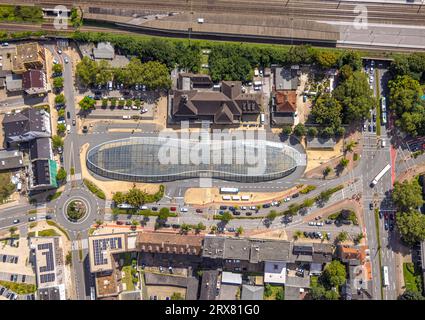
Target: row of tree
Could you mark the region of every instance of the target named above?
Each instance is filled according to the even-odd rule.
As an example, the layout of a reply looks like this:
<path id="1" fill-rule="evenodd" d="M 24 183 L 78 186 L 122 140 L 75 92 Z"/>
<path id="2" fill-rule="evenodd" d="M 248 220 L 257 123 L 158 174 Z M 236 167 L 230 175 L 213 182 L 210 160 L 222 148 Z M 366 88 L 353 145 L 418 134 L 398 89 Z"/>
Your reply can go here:
<path id="1" fill-rule="evenodd" d="M 114 201 L 116 205 L 126 203 L 134 207 L 138 207 L 146 203 L 150 203 L 157 202 L 163 197 L 165 188 L 163 185 L 160 185 L 159 191 L 154 194 L 149 194 L 139 189 L 135 188 L 130 189 L 128 193 L 120 192 L 116 192 L 113 197 L 113 201 Z"/>
<path id="2" fill-rule="evenodd" d="M 104 86 L 110 81 L 114 81 L 123 85 L 124 87 L 129 88 L 137 84 L 144 84 L 149 89 L 169 89 L 171 85 L 171 81 L 168 69 L 165 65 L 157 61 L 150 61 L 143 64 L 139 58 L 132 58 L 128 65 L 123 68 L 112 68 L 108 61 L 102 60 L 98 62 L 94 61 L 87 57 L 84 57 L 76 67 L 76 74 L 83 85 L 88 86 L 100 85 Z"/>

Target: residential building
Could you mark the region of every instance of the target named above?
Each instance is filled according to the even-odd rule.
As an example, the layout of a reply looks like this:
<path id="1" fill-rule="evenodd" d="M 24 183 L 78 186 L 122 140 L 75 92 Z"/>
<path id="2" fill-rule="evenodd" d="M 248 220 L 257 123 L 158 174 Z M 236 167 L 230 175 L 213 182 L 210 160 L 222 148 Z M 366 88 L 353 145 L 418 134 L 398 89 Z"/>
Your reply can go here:
<path id="1" fill-rule="evenodd" d="M 255 121 L 258 117 L 261 111 L 261 94 L 248 94 L 242 93 L 242 83 L 239 81 L 222 81 L 221 91 L 201 91 L 197 90 L 179 91 L 175 91 L 172 101 L 172 108 L 171 113 L 175 121 L 180 121 L 187 120 L 196 122 L 205 121 L 209 121 L 215 124 L 227 125 L 238 124 L 243 121 Z"/>
<path id="2" fill-rule="evenodd" d="M 219 272 L 216 270 L 204 270 L 206 271 L 202 271 L 202 280 L 200 289 L 200 293 L 199 300 L 216 300 L 218 293 L 217 286 L 218 288 L 218 280 Z"/>
<path id="3" fill-rule="evenodd" d="M 123 252 L 125 252 L 128 250 L 127 239 L 127 235 L 124 233 L 119 233 L 115 234 L 111 234 L 105 235 L 93 236 L 89 238 L 90 269 L 94 273 L 106 271 L 112 271 L 114 268 L 114 261 L 112 255 Z"/>
<path id="4" fill-rule="evenodd" d="M 43 94 L 47 93 L 48 89 L 48 83 L 46 78 L 46 74 L 41 70 L 28 70 L 22 74 L 22 86 L 24 91 L 29 95 Z"/>
<path id="5" fill-rule="evenodd" d="M 53 159 L 52 142 L 51 138 L 45 137 L 44 138 L 40 138 L 32 140 L 29 143 L 29 152 L 30 158 L 32 161 L 42 159 Z"/>
<path id="6" fill-rule="evenodd" d="M 287 271 L 286 266 L 286 262 L 278 261 L 270 262 L 272 261 L 267 261 L 266 263 L 265 261 L 264 276 L 264 283 L 281 284 L 285 284 L 286 282 L 286 277 Z"/>
<path id="7" fill-rule="evenodd" d="M 178 79 L 177 82 L 177 89 L 180 90 L 187 91 L 195 89 L 210 89 L 213 85 L 213 83 L 210 76 L 205 74 L 182 73 L 179 73 Z"/>
<path id="8" fill-rule="evenodd" d="M 43 299 L 47 296 L 49 300 L 65 300 L 66 298 L 64 256 L 62 240 L 58 235 L 54 237 L 36 237 L 30 239 L 30 247 L 34 250 L 35 256 L 35 265 L 37 280 L 38 295 Z M 49 289 L 46 291 L 40 291 L 40 290 Z"/>
<path id="9" fill-rule="evenodd" d="M 272 106 L 272 124 L 277 125 L 291 125 L 289 126 L 297 125 L 299 122 L 297 111 L 297 94 L 295 90 L 278 90 L 273 93 Z"/>
<path id="10" fill-rule="evenodd" d="M 292 68 L 290 69 L 281 67 L 277 67 L 275 68 L 274 69 L 274 89 L 275 91 L 284 90 L 297 90 L 299 82 L 297 69 Z"/>
<path id="11" fill-rule="evenodd" d="M 265 287 L 261 286 L 243 285 L 242 288 L 241 300 L 263 300 L 264 294 L 264 288 Z"/>
<path id="12" fill-rule="evenodd" d="M 193 235 L 185 235 L 164 233 L 154 232 L 151 233 L 145 232 L 138 234 L 137 239 L 137 247 L 138 251 L 142 252 L 165 253 L 197 255 L 201 255 L 203 236 Z"/>
<path id="13" fill-rule="evenodd" d="M 42 69 L 44 65 L 45 56 L 43 48 L 39 44 L 35 42 L 30 42 L 32 43 L 28 43 L 20 44 L 16 45 L 16 54 L 12 58 L 12 71 L 17 74 L 21 74 L 30 69 Z"/>
<path id="14" fill-rule="evenodd" d="M 6 90 L 9 92 L 19 92 L 23 90 L 23 84 L 22 75 L 16 74 L 7 74 L 5 78 L 5 82 Z"/>
<path id="15" fill-rule="evenodd" d="M 97 47 L 93 49 L 93 57 L 96 59 L 100 59 L 111 60 L 114 58 L 115 54 L 115 50 L 113 45 L 109 42 L 98 42 Z"/>
<path id="16" fill-rule="evenodd" d="M 5 171 L 13 170 L 22 168 L 24 167 L 23 156 L 22 152 L 15 150 L 0 150 L 0 172 Z"/>
<path id="17" fill-rule="evenodd" d="M 5 115 L 2 123 L 7 144 L 15 144 L 30 141 L 34 139 L 51 136 L 51 127 L 49 114 L 42 110 L 34 108 L 28 108 L 21 111 Z"/>
<path id="18" fill-rule="evenodd" d="M 32 161 L 30 168 L 29 169 L 29 189 L 33 191 L 41 191 L 46 190 L 58 188 L 58 184 L 56 178 L 57 173 L 58 169 L 56 161 L 49 159 L 40 159 Z"/>
<path id="19" fill-rule="evenodd" d="M 97 61 L 105 60 L 114 68 L 123 68 L 129 63 L 129 59 L 123 55 L 115 54 L 115 49 L 113 45 L 109 42 L 100 42 L 96 45 L 89 43 L 79 44 L 79 48 L 83 56 L 89 57 L 91 59 Z"/>

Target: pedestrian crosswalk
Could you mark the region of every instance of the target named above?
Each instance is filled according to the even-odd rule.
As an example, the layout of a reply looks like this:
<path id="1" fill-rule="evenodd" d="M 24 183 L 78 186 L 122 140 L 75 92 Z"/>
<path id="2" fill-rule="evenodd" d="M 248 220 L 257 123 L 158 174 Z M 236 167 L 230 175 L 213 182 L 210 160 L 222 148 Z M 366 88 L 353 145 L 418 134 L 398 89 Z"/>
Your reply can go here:
<path id="1" fill-rule="evenodd" d="M 83 239 L 79 240 L 73 240 L 71 244 L 71 249 L 72 251 L 76 251 L 81 249 L 83 250 L 88 249 L 88 239 Z"/>

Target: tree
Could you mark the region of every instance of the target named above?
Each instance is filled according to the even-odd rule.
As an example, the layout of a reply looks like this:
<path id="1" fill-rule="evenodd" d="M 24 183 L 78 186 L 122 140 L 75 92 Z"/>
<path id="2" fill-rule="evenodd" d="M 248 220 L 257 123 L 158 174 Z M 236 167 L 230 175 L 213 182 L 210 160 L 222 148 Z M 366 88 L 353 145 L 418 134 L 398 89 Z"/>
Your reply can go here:
<path id="1" fill-rule="evenodd" d="M 61 167 L 58 171 L 56 177 L 57 180 L 62 182 L 66 181 L 67 175 L 67 173 L 63 167 Z"/>
<path id="2" fill-rule="evenodd" d="M 211 233 L 214 234 L 217 230 L 217 226 L 216 225 L 212 225 L 210 228 Z"/>
<path id="3" fill-rule="evenodd" d="M 59 109 L 58 112 L 58 117 L 64 117 L 65 115 L 65 110 L 63 109 Z"/>
<path id="4" fill-rule="evenodd" d="M 159 212 L 158 218 L 159 220 L 166 221 L 170 215 L 170 211 L 169 209 L 164 207 L 165 208 L 161 208 Z"/>
<path id="5" fill-rule="evenodd" d="M 222 57 L 218 59 L 210 59 L 210 74 L 213 81 L 219 81 L 223 80 L 228 81 L 241 81 L 245 82 L 252 79 L 252 69 L 250 64 L 248 60 L 243 57 L 237 56 L 231 56 L 229 57 Z"/>
<path id="6" fill-rule="evenodd" d="M 93 109 L 96 103 L 96 101 L 94 99 L 87 96 L 85 96 L 79 103 L 80 108 L 85 111 L 92 109 Z"/>
<path id="7" fill-rule="evenodd" d="M 171 295 L 170 299 L 173 300 L 184 300 L 183 295 L 182 297 L 181 293 L 175 292 Z"/>
<path id="8" fill-rule="evenodd" d="M 345 148 L 346 152 L 352 152 L 354 148 L 357 144 L 354 140 L 350 140 L 346 146 Z"/>
<path id="9" fill-rule="evenodd" d="M 421 293 L 416 291 L 408 290 L 406 290 L 401 296 L 400 294 L 399 300 L 421 300 L 421 301 L 425 300 L 425 297 L 421 295 Z"/>
<path id="10" fill-rule="evenodd" d="M 97 226 L 101 226 L 103 223 L 103 221 L 99 219 L 98 218 L 95 222 Z"/>
<path id="11" fill-rule="evenodd" d="M 293 131 L 293 132 L 297 137 L 301 137 L 306 135 L 307 134 L 307 130 L 304 125 L 305 124 L 300 123 L 296 125 Z"/>
<path id="12" fill-rule="evenodd" d="M 180 232 L 183 234 L 187 234 L 192 228 L 189 224 L 183 223 L 180 227 Z"/>
<path id="13" fill-rule="evenodd" d="M 404 242 L 409 245 L 413 245 L 424 240 L 425 240 L 425 216 L 416 210 L 411 210 L 407 212 L 398 212 L 396 215 L 396 221 L 397 227 Z"/>
<path id="14" fill-rule="evenodd" d="M 140 223 L 136 220 L 133 219 L 131 222 L 131 225 L 134 226 L 138 226 Z"/>
<path id="15" fill-rule="evenodd" d="M 355 71 L 351 77 L 340 83 L 334 91 L 333 95 L 340 103 L 342 107 L 344 122 L 348 123 L 370 117 L 370 110 L 376 106 L 376 101 L 373 95 L 373 92 L 370 88 L 367 76 L 363 71 Z"/>
<path id="16" fill-rule="evenodd" d="M 321 281 L 324 285 L 326 288 L 330 289 L 334 287 L 338 287 L 345 283 L 346 279 L 346 270 L 345 266 L 341 262 L 337 260 L 333 260 L 332 262 L 327 265 L 326 266 L 323 272 L 321 277 Z"/>
<path id="17" fill-rule="evenodd" d="M 228 223 L 232 218 L 233 220 L 233 216 L 230 212 L 226 211 L 226 213 L 225 211 L 221 217 L 221 221 L 225 222 L 223 223 Z"/>
<path id="18" fill-rule="evenodd" d="M 66 103 L 66 99 L 64 95 L 65 94 L 60 94 L 56 96 L 55 99 L 55 104 L 58 105 L 62 105 Z"/>
<path id="19" fill-rule="evenodd" d="M 421 135 L 425 135 L 425 103 L 421 98 L 424 93 L 418 81 L 407 75 L 397 77 L 393 80 L 389 81 L 388 86 L 390 90 L 390 103 L 389 108 L 394 111 L 397 117 L 395 124 L 407 133 L 413 136 Z"/>
<path id="20" fill-rule="evenodd" d="M 53 86 L 55 89 L 59 89 L 63 88 L 64 84 L 64 80 L 63 77 L 57 77 L 53 79 Z"/>
<path id="21" fill-rule="evenodd" d="M 313 106 L 311 114 L 314 122 L 320 125 L 325 127 L 329 127 L 333 129 L 336 129 L 340 127 L 342 123 L 341 119 L 342 115 L 342 107 L 340 103 L 334 98 L 329 94 L 324 94 L 318 98 Z M 318 134 L 316 133 L 314 136 Z M 310 130 L 309 133 L 310 136 Z"/>
<path id="22" fill-rule="evenodd" d="M 116 205 L 118 205 L 126 202 L 126 195 L 122 192 L 119 191 L 115 193 L 114 194 L 112 199 Z"/>
<path id="23" fill-rule="evenodd" d="M 328 165 L 324 170 L 323 173 L 323 174 L 326 178 L 330 173 L 332 170 Z"/>
<path id="24" fill-rule="evenodd" d="M 359 52 L 357 51 L 349 50 L 351 51 L 346 51 L 340 56 L 339 65 L 341 67 L 345 65 L 349 65 L 354 71 L 360 71 L 362 68 L 362 58 Z"/>
<path id="25" fill-rule="evenodd" d="M 206 230 L 206 226 L 201 222 L 200 222 L 196 225 L 195 226 L 195 232 L 198 233 L 201 231 Z"/>
<path id="26" fill-rule="evenodd" d="M 290 135 L 292 132 L 292 127 L 288 125 L 286 125 L 282 127 L 282 135 Z"/>
<path id="27" fill-rule="evenodd" d="M 62 64 L 54 64 L 52 68 L 53 73 L 57 74 L 61 74 L 63 72 L 63 68 Z"/>
<path id="28" fill-rule="evenodd" d="M 147 86 L 147 88 L 154 90 L 157 89 L 163 89 L 168 90 L 171 86 L 171 81 L 169 72 L 166 66 L 160 62 L 154 61 L 149 61 L 149 62 L 142 64 L 141 73 L 140 78 L 141 76 L 141 82 Z"/>
<path id="29" fill-rule="evenodd" d="M 64 143 L 62 138 L 60 136 L 56 135 L 52 137 L 53 147 L 54 149 L 58 149 L 59 147 L 63 147 Z"/>
<path id="30" fill-rule="evenodd" d="M 344 81 L 350 78 L 353 74 L 353 70 L 351 66 L 349 65 L 345 65 L 341 67 L 340 72 L 340 76 L 342 81 Z"/>
<path id="31" fill-rule="evenodd" d="M 10 227 L 9 230 L 10 234 L 13 235 L 14 235 L 17 230 L 18 230 L 17 227 L 13 226 L 14 227 Z"/>
<path id="32" fill-rule="evenodd" d="M 61 123 L 57 125 L 57 132 L 59 135 L 63 135 L 65 133 L 66 129 L 66 128 L 65 124 Z"/>
<path id="33" fill-rule="evenodd" d="M 133 188 L 129 190 L 129 191 L 126 195 L 126 202 L 132 206 L 134 207 L 138 207 L 144 204 L 145 198 L 145 193 L 139 189 L 135 188 Z"/>
<path id="34" fill-rule="evenodd" d="M 307 198 L 309 199 L 305 199 L 302 204 L 302 207 L 307 208 L 312 207 L 314 204 L 314 199 Z"/>
<path id="35" fill-rule="evenodd" d="M 315 53 L 315 59 L 316 61 L 322 68 L 327 69 L 334 67 L 336 67 L 339 57 L 336 51 L 318 50 Z"/>
<path id="36" fill-rule="evenodd" d="M 340 232 L 336 238 L 337 241 L 339 242 L 343 242 L 347 240 L 348 238 L 348 233 L 345 231 L 341 231 L 343 232 Z"/>
<path id="37" fill-rule="evenodd" d="M 407 211 L 411 209 L 420 207 L 424 202 L 422 196 L 422 189 L 417 180 L 415 179 L 410 181 L 405 181 L 401 183 L 397 181 L 394 185 L 394 188 L 392 194 L 392 200 L 401 211 Z"/>
<path id="38" fill-rule="evenodd" d="M 317 197 L 317 202 L 321 202 L 324 203 L 328 201 L 329 201 L 330 197 L 331 197 L 331 193 L 328 191 L 322 191 Z"/>
<path id="39" fill-rule="evenodd" d="M 237 235 L 242 235 L 244 231 L 243 227 L 241 226 L 239 226 L 236 230 Z"/>
<path id="40" fill-rule="evenodd" d="M 349 163 L 349 159 L 345 158 L 342 158 L 340 161 L 339 165 L 343 168 L 346 168 L 347 167 Z"/>
<path id="41" fill-rule="evenodd" d="M 297 230 L 294 234 L 293 238 L 296 240 L 302 237 L 303 233 L 299 230 Z"/>
<path id="42" fill-rule="evenodd" d="M 308 130 L 307 135 L 310 137 L 316 137 L 318 134 L 318 130 L 314 127 L 310 127 Z"/>
<path id="43" fill-rule="evenodd" d="M 268 213 L 267 218 L 272 221 L 275 219 L 276 219 L 277 215 L 277 212 L 274 210 L 272 210 Z"/>
<path id="44" fill-rule="evenodd" d="M 96 80 L 96 76 L 98 72 L 98 67 L 97 63 L 89 58 L 89 57 L 86 56 L 77 64 L 76 69 L 76 74 L 78 77 L 81 83 L 85 86 L 90 86 L 94 84 Z"/>
<path id="45" fill-rule="evenodd" d="M 97 73 L 95 79 L 95 84 L 100 85 L 106 85 L 108 82 L 113 80 L 113 73 L 110 66 L 109 62 L 105 60 L 102 60 L 98 63 L 97 68 Z"/>

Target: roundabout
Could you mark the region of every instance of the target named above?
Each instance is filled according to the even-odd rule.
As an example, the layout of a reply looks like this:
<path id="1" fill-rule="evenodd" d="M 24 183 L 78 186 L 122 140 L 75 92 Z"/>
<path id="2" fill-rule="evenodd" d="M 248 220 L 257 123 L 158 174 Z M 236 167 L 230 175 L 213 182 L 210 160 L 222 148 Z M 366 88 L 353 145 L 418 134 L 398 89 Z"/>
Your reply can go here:
<path id="1" fill-rule="evenodd" d="M 89 216 L 91 209 L 90 205 L 88 203 L 85 199 L 78 197 L 70 197 L 65 204 L 63 208 L 63 213 L 65 217 L 66 218 L 72 223 L 83 223 L 85 219 Z"/>

